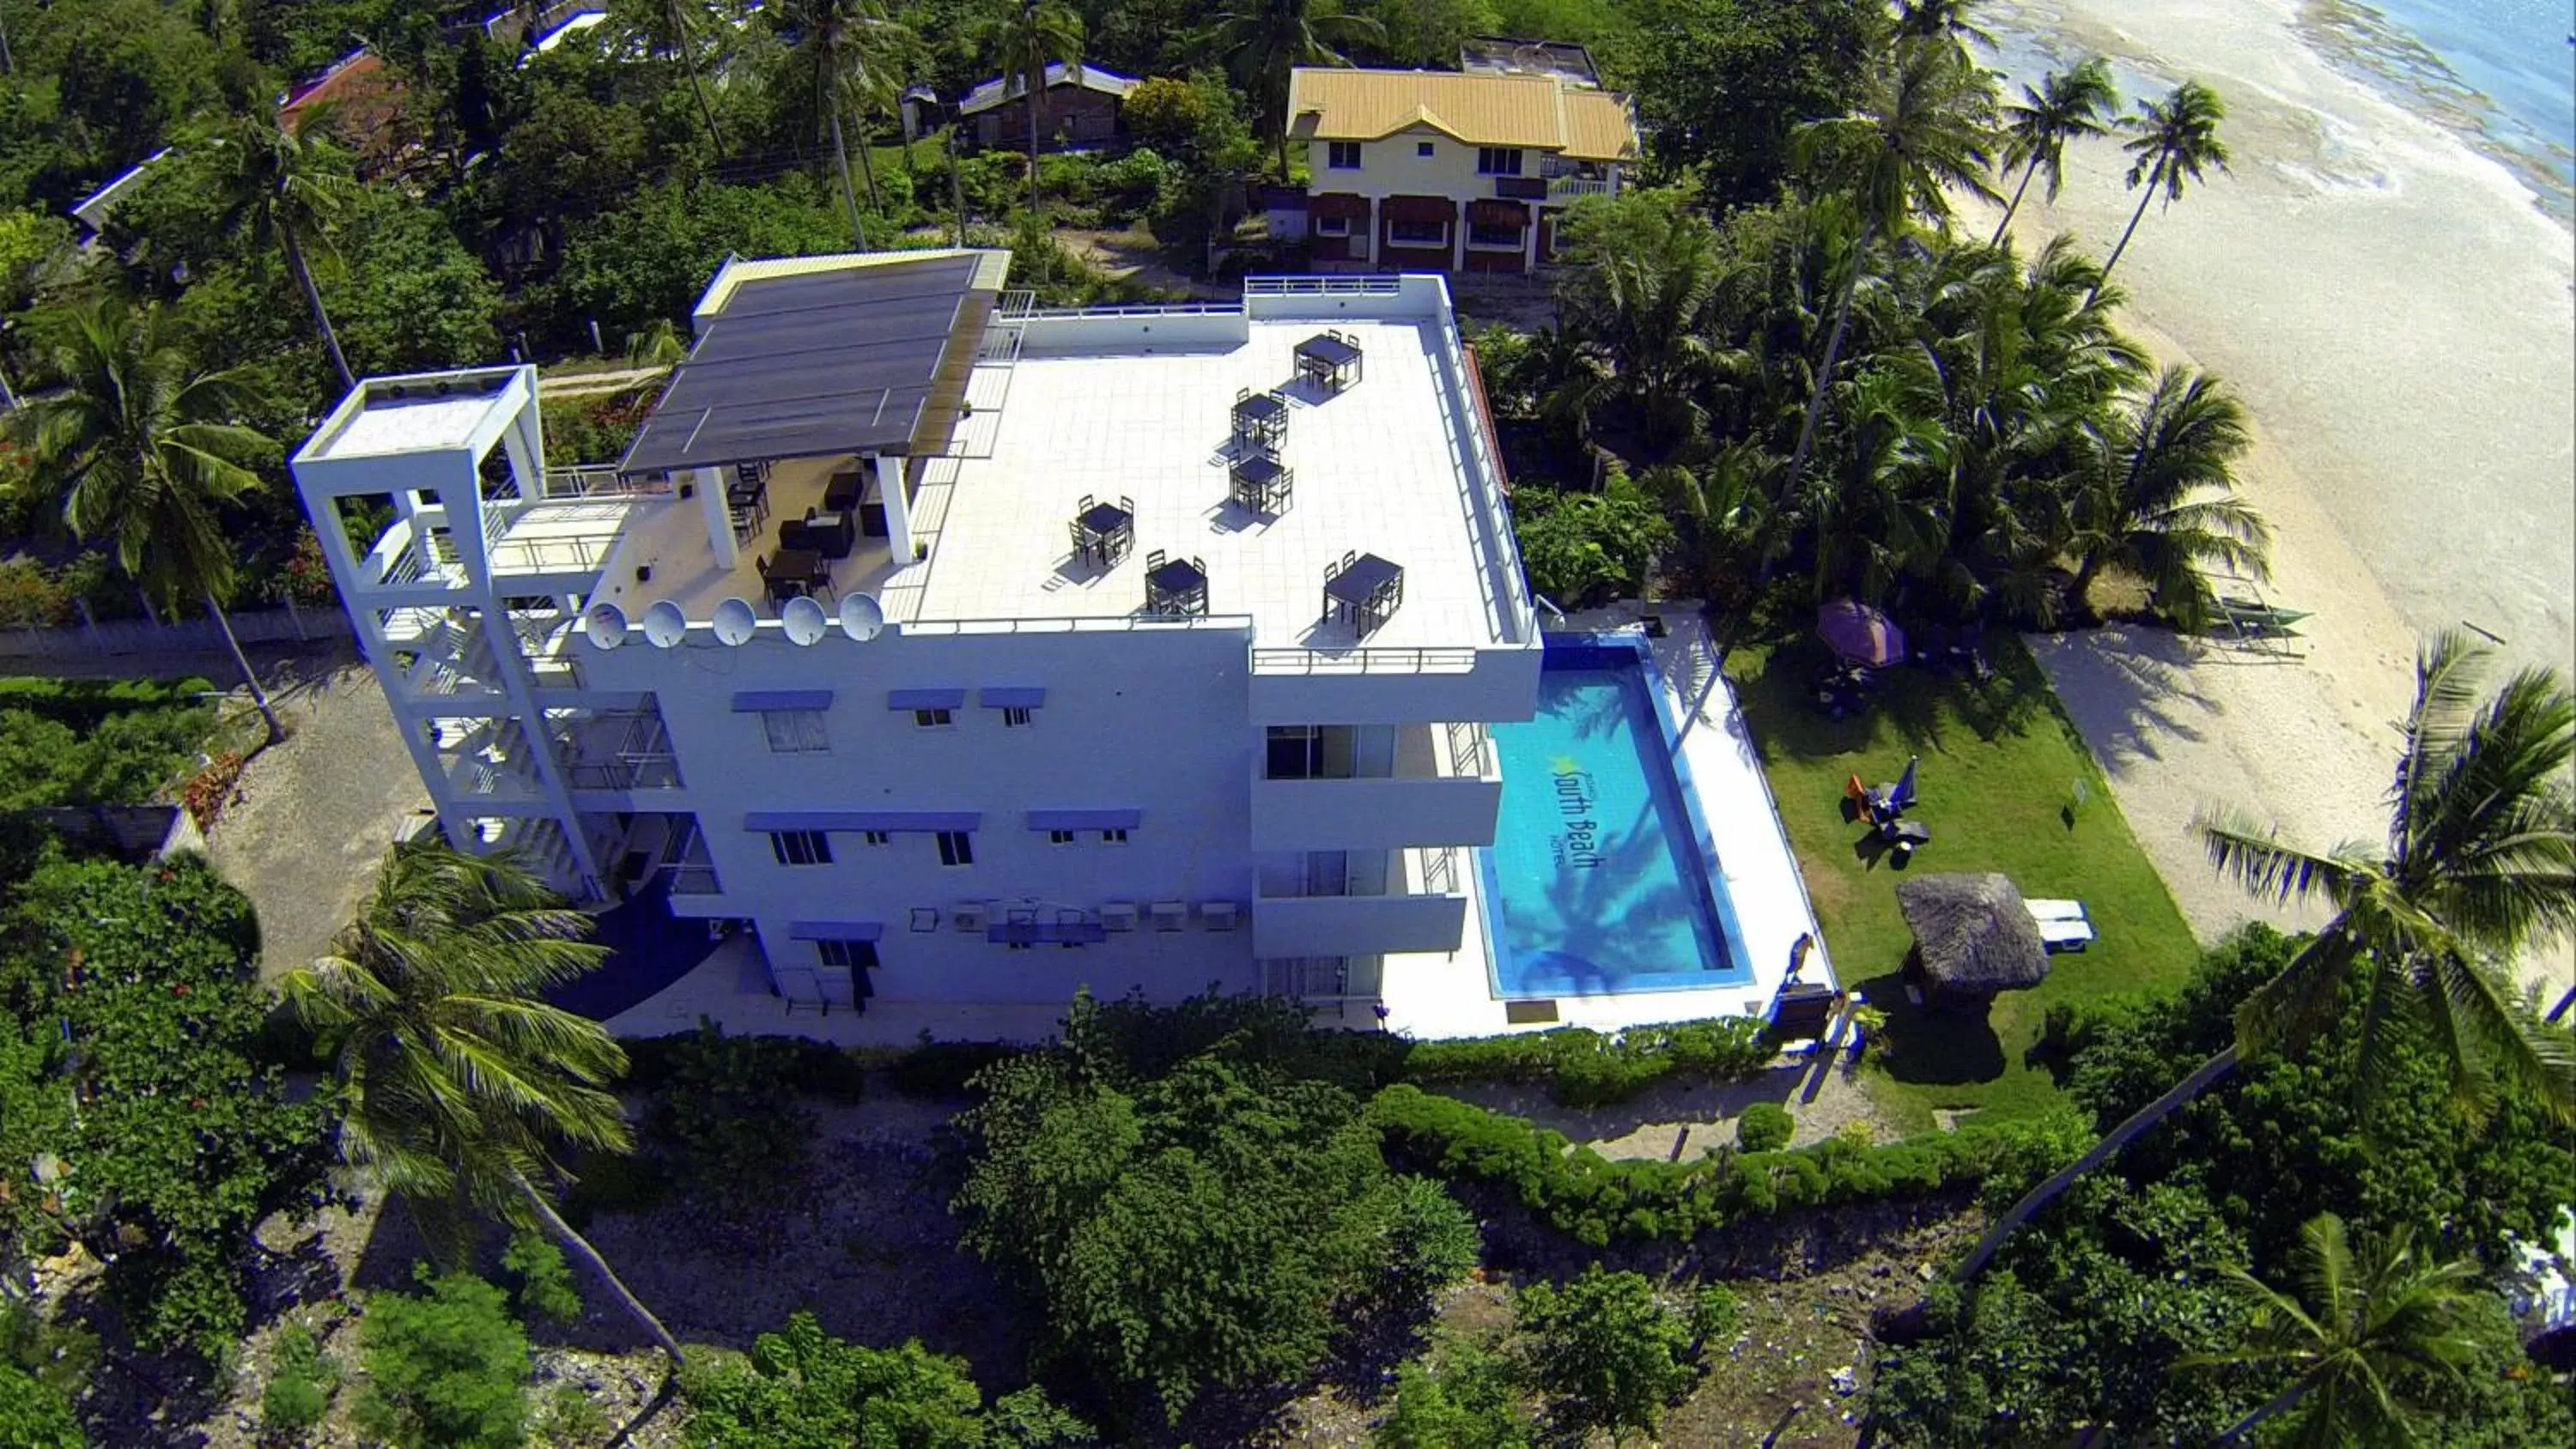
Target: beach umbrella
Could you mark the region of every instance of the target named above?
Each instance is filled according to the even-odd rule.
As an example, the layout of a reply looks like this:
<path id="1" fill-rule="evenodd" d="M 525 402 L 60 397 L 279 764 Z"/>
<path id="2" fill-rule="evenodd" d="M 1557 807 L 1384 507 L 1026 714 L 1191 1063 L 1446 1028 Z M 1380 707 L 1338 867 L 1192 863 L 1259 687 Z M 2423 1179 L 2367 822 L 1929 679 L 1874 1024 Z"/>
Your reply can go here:
<path id="1" fill-rule="evenodd" d="M 1880 668 L 1901 661 L 1907 653 L 1904 633 L 1883 612 L 1848 598 L 1825 603 L 1818 611 L 1817 634 L 1846 662 Z"/>
<path id="2" fill-rule="evenodd" d="M 1899 780 L 1890 793 L 1889 802 L 1891 806 L 1900 811 L 1913 805 L 1916 801 L 1918 756 L 1909 756 L 1909 762 Z"/>

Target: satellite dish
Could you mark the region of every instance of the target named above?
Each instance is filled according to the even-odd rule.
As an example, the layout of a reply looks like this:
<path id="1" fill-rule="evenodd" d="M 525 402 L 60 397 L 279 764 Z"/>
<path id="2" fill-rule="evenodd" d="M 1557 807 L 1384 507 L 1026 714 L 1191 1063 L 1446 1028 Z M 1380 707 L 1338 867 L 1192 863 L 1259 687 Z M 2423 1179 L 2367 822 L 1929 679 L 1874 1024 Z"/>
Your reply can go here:
<path id="1" fill-rule="evenodd" d="M 853 642 L 867 642 L 878 636 L 885 627 L 884 613 L 879 601 L 872 595 L 862 592 L 845 596 L 840 603 L 839 620 L 842 629 Z"/>
<path id="2" fill-rule="evenodd" d="M 749 640 L 757 628 L 757 616 L 752 606 L 742 598 L 732 597 L 720 602 L 715 608 L 711 619 L 714 636 L 723 644 L 737 646 Z"/>
<path id="3" fill-rule="evenodd" d="M 624 642 L 628 632 L 628 621 L 623 611 L 614 602 L 601 602 L 590 607 L 584 615 L 584 628 L 590 642 L 597 648 L 604 651 L 615 649 Z"/>
<path id="4" fill-rule="evenodd" d="M 810 597 L 799 596 L 789 600 L 782 610 L 783 629 L 788 639 L 797 645 L 810 645 L 820 640 L 828 630 L 829 621 L 821 604 Z"/>
<path id="5" fill-rule="evenodd" d="M 650 605 L 645 612 L 642 625 L 646 639 L 656 647 L 666 649 L 676 647 L 684 637 L 687 627 L 685 614 L 677 604 L 669 600 L 661 600 Z"/>

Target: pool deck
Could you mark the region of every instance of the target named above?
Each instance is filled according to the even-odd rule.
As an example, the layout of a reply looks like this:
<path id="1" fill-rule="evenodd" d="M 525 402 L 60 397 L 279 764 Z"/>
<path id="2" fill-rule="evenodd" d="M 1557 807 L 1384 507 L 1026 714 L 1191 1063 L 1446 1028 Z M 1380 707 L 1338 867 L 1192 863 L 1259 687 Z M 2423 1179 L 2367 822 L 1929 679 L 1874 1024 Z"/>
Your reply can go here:
<path id="1" fill-rule="evenodd" d="M 1470 872 L 1466 933 L 1457 952 L 1393 955 L 1385 960 L 1382 990 L 1390 1030 L 1420 1038 L 1449 1038 L 1576 1025 L 1607 1031 L 1635 1025 L 1718 1016 L 1768 1013 L 1800 935 L 1815 935 L 1804 979 L 1839 985 L 1733 692 L 1717 671 L 1715 655 L 1695 604 L 1658 605 L 1668 637 L 1650 642 L 1691 782 L 1718 846 L 1720 871 L 1750 958 L 1751 980 L 1734 986 L 1590 996 L 1557 995 L 1555 1022 L 1511 1023 L 1489 984 L 1481 872 Z M 1608 632 L 1636 625 L 1643 610 L 1624 605 L 1574 614 L 1555 628 L 1567 632 Z"/>

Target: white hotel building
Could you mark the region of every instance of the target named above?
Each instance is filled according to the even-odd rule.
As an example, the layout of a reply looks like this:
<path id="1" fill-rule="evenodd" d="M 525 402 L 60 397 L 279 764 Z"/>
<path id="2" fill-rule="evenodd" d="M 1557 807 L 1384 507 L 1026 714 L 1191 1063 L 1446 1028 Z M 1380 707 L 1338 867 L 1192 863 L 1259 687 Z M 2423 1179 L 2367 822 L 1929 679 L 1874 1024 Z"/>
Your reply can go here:
<path id="1" fill-rule="evenodd" d="M 364 507 L 387 521 L 369 549 L 320 528 L 337 582 L 449 838 L 467 849 L 517 847 L 584 903 L 666 891 L 672 914 L 735 925 L 737 1027 L 892 1006 L 1059 1008 L 1077 989 L 1172 998 L 1214 986 L 1374 1004 L 1389 959 L 1436 962 L 1482 1031 L 1504 1020 L 1486 985 L 1472 848 L 1494 842 L 1502 777 L 1487 724 L 1532 716 L 1542 654 L 1479 391 L 1438 276 L 1251 280 L 1239 304 L 1048 313 L 1003 290 L 1006 253 L 966 250 L 728 262 L 696 308 L 697 344 L 616 466 L 546 470 L 532 368 L 506 367 L 364 381 L 292 459 L 311 517 Z M 1298 347 L 1328 330 L 1360 355 L 1330 386 L 1299 374 Z M 1238 399 L 1277 393 L 1282 431 L 1266 451 L 1236 440 Z M 1202 589 L 1148 597 L 1151 554 L 1197 564 Z M 1354 611 L 1328 605 L 1326 584 L 1386 572 L 1401 572 Z M 1078 516 L 1104 505 L 1129 516 L 1103 560 Z"/>

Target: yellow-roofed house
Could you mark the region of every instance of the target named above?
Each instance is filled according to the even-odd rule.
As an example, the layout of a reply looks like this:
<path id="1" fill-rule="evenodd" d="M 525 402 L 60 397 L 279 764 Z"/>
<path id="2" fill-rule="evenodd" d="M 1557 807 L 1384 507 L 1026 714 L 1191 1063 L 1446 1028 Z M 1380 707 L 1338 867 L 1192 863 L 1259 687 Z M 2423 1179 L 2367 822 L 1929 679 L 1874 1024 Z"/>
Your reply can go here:
<path id="1" fill-rule="evenodd" d="M 1300 67 L 1292 72 L 1289 95 L 1290 137 L 1307 146 L 1310 175 L 1304 218 L 1317 270 L 1526 273 L 1551 260 L 1556 223 L 1564 207 L 1587 195 L 1615 194 L 1640 150 L 1630 101 L 1559 68 L 1483 69 L 1455 72 Z"/>

